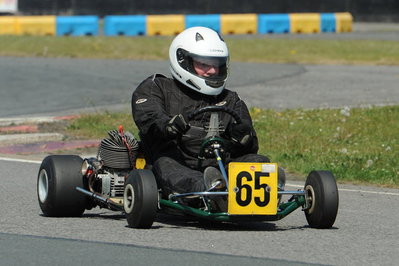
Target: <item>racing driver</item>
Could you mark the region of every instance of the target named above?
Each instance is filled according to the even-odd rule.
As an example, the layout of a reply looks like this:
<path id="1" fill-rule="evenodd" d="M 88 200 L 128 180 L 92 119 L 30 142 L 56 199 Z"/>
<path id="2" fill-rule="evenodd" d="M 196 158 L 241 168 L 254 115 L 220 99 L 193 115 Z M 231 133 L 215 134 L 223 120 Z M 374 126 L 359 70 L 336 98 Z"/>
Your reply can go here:
<path id="1" fill-rule="evenodd" d="M 234 110 L 241 117 L 242 123 L 236 123 L 230 115 L 219 111 L 220 128 L 224 131 L 222 136 L 230 140 L 232 144 L 228 154 L 223 155 L 225 162 L 270 162 L 267 157 L 257 154 L 258 148 L 258 141 L 247 106 L 237 93 L 225 88 L 229 73 L 229 53 L 226 43 L 218 33 L 208 28 L 202 27 L 193 27 L 185 30 L 174 38 L 169 49 L 169 55 L 171 78 L 159 74 L 155 74 L 144 80 L 133 93 L 132 100 L 132 112 L 134 120 L 139 130 L 141 139 L 146 149 L 146 157 L 152 165 L 152 169 L 164 197 L 172 193 L 181 193 L 203 191 L 207 190 L 217 181 L 223 181 L 215 159 L 205 159 L 200 170 L 197 166 L 198 159 L 185 152 L 178 143 L 179 138 L 188 150 L 198 151 L 206 134 L 203 127 L 210 122 L 210 113 L 203 113 L 190 120 L 186 119 L 188 114 L 200 108 L 208 106 L 224 106 Z"/>

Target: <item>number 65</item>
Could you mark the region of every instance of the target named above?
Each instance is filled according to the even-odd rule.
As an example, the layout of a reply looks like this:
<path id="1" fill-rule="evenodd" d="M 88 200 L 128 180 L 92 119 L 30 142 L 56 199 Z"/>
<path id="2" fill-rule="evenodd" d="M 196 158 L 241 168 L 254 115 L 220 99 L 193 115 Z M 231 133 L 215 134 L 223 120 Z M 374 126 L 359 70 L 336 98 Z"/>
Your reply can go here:
<path id="1" fill-rule="evenodd" d="M 259 172 L 255 172 L 254 185 L 252 186 L 248 184 L 243 184 L 243 181 L 247 180 L 249 182 L 253 181 L 252 175 L 246 171 L 241 171 L 237 176 L 237 187 L 238 191 L 236 194 L 236 201 L 239 205 L 243 207 L 247 206 L 251 203 L 252 199 L 252 188 L 255 190 L 263 190 L 263 197 L 254 197 L 254 201 L 257 206 L 262 207 L 267 206 L 270 201 L 270 187 L 265 183 L 261 183 L 261 177 L 269 177 L 269 173 Z"/>

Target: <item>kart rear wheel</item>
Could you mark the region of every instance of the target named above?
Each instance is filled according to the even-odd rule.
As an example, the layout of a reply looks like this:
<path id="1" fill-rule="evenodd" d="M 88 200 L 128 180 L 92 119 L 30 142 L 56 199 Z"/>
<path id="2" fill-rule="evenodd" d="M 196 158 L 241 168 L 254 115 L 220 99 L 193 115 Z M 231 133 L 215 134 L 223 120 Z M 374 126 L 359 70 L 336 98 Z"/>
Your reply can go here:
<path id="1" fill-rule="evenodd" d="M 312 171 L 307 178 L 305 185 L 306 199 L 309 205 L 305 212 L 306 219 L 310 227 L 321 229 L 327 229 L 332 227 L 335 221 L 337 215 L 339 202 L 338 189 L 335 179 L 332 173 L 328 171 Z"/>
<path id="2" fill-rule="evenodd" d="M 142 228 L 147 229 L 151 227 L 155 219 L 158 203 L 158 191 L 156 181 L 152 171 L 145 169 L 138 169 L 131 171 L 125 184 L 124 195 L 124 209 L 129 227 L 136 228 Z"/>
<path id="3" fill-rule="evenodd" d="M 83 214 L 88 201 L 87 197 L 83 194 L 77 191 L 75 187 L 80 187 L 84 188 L 84 180 L 81 172 L 83 160 L 81 157 L 73 155 L 52 155 L 45 158 L 40 166 L 37 181 L 37 192 L 39 204 L 42 211 L 45 216 L 54 217 L 60 217 L 79 216 Z"/>

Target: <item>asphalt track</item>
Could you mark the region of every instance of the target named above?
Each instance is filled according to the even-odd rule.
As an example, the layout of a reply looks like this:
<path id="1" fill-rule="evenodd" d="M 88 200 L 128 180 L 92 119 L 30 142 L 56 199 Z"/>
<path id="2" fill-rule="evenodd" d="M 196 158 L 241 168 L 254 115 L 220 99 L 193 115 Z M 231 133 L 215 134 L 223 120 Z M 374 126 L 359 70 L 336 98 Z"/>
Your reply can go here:
<path id="1" fill-rule="evenodd" d="M 144 79 L 153 73 L 163 73 L 168 74 L 168 63 L 164 61 L 139 61 L 117 60 L 48 58 L 27 58 L 1 57 L 0 63 L 0 117 L 29 116 L 43 114 L 57 114 L 76 113 L 101 109 L 112 110 L 116 109 L 130 111 L 129 103 L 133 90 Z M 227 88 L 237 91 L 244 100 L 251 106 L 263 108 L 309 108 L 376 105 L 385 104 L 395 104 L 399 102 L 399 66 L 357 66 L 274 64 L 258 64 L 231 62 L 231 78 Z"/>
<path id="2" fill-rule="evenodd" d="M 22 161 L 0 158 L 0 195 L 2 203 L 0 209 L 0 263 L 4 265 L 69 265 L 73 264 L 164 265 L 240 265 L 247 264 L 258 265 L 273 264 L 290 265 L 295 264 L 366 265 L 395 265 L 399 259 L 398 226 L 399 214 L 394 207 L 399 198 L 399 190 L 345 185 L 340 185 L 340 209 L 334 228 L 327 230 L 315 230 L 307 227 L 303 213 L 298 210 L 281 221 L 269 223 L 259 223 L 204 225 L 192 220 L 162 215 L 158 217 L 151 231 L 126 228 L 126 221 L 122 215 L 102 209 L 96 209 L 86 212 L 82 218 L 47 218 L 42 216 L 36 198 L 36 176 L 39 165 L 37 161 Z M 116 109 L 129 111 L 130 95 L 139 82 L 153 72 L 168 73 L 166 62 L 135 62 L 124 60 L 105 60 L 19 58 L 1 57 L 0 62 L 0 117 L 65 114 L 102 109 Z M 250 106 L 266 108 L 307 108 L 399 104 L 399 67 L 377 66 L 333 66 L 270 64 L 249 64 L 232 62 L 230 89 L 237 90 Z M 298 189 L 303 184 L 290 181 L 291 189 Z"/>

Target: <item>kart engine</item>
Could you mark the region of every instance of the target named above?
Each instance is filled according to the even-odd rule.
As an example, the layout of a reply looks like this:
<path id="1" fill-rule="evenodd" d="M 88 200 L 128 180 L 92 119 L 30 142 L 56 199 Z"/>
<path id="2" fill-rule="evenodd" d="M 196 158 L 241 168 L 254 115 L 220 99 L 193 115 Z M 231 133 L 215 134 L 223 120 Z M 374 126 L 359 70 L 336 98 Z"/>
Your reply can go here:
<path id="1" fill-rule="evenodd" d="M 124 188 L 124 184 L 131 170 L 135 167 L 135 163 L 138 153 L 139 143 L 131 133 L 127 132 L 125 133 L 120 129 L 119 131 L 113 130 L 108 132 L 110 139 L 103 139 L 100 144 L 98 149 L 97 158 L 91 158 L 85 159 L 82 169 L 82 171 L 88 180 L 88 187 L 91 192 L 106 198 L 123 198 Z"/>
<path id="2" fill-rule="evenodd" d="M 105 170 L 103 174 L 97 174 L 97 178 L 102 181 L 101 182 L 101 193 L 103 196 L 115 198 L 113 197 L 123 197 L 124 186 L 125 180 L 126 179 L 129 172 L 110 172 Z"/>

